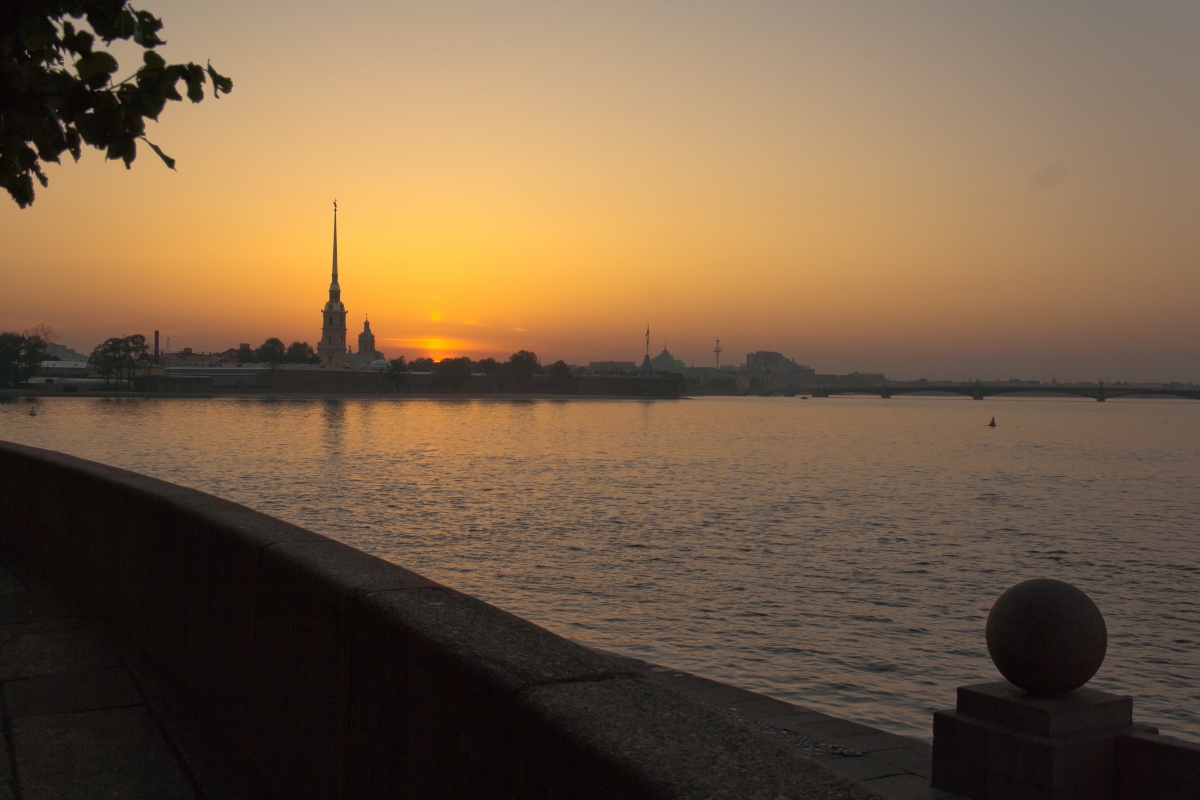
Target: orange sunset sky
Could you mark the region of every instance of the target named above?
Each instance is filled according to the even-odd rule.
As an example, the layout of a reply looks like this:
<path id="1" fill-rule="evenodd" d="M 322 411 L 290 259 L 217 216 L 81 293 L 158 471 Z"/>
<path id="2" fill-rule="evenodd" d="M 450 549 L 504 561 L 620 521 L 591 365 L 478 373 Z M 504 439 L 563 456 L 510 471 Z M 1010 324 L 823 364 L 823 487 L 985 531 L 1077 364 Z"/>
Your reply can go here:
<path id="1" fill-rule="evenodd" d="M 908 1 L 575 2 L 346 0 L 340 3 L 147 0 L 143 5 L 164 19 L 167 59 L 208 61 L 235 81 L 232 96 L 170 105 L 149 137 L 179 162 L 172 173 L 144 146 L 130 172 L 97 151 L 48 170 L 50 184 L 27 211 L 0 197 L 0 329 L 20 329 L 44 322 L 84 353 L 106 337 L 160 330 L 174 349 L 216 350 L 273 337 L 317 343 L 329 279 L 333 198 L 338 199 L 341 281 L 353 341 L 366 313 L 386 355 L 504 357 L 520 348 L 535 350 L 544 361 L 640 360 L 647 322 L 655 353 L 665 345 L 688 364 L 712 365 L 714 339 L 722 339 L 722 363 L 739 363 L 750 350 L 775 349 L 823 372 L 880 371 L 891 377 L 1200 380 L 1200 5 L 1193 0 L 1040 2 Z"/>

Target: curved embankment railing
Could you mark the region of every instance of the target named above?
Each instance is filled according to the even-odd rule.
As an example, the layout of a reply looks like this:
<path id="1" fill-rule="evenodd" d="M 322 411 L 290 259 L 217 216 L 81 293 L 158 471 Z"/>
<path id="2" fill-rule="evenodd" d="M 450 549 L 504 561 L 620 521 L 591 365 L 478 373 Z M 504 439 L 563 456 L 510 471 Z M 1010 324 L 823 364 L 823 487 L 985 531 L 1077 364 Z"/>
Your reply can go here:
<path id="1" fill-rule="evenodd" d="M 53 452 L 0 442 L 0 548 L 31 565 L 86 611 L 103 620 L 165 670 L 182 699 L 219 728 L 277 796 L 291 798 L 452 797 L 814 797 L 867 798 L 870 793 L 794 752 L 626 671 L 615 661 L 452 589 L 312 532 L 197 491 Z"/>

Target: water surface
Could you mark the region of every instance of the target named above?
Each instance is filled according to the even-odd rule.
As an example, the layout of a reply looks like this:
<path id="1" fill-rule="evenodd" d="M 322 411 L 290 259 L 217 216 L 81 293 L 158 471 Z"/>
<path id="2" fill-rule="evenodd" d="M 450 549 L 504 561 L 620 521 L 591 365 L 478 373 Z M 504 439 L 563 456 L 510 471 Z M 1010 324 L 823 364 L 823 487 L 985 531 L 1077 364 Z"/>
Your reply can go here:
<path id="1" fill-rule="evenodd" d="M 982 626 L 993 600 L 1014 582 L 1041 575 L 1071 581 L 1089 593 L 1105 613 L 1110 633 L 1109 656 L 1092 686 L 1134 695 L 1136 717 L 1200 741 L 1200 536 L 1200 403 L 1194 401 L 995 398 L 908 398 L 710 398 L 674 401 L 295 399 L 38 399 L 38 416 L 28 417 L 26 400 L 0 406 L 0 438 L 60 450 L 208 491 L 318 531 L 454 586 L 582 642 L 668 664 L 905 734 L 929 738 L 932 711 L 953 706 L 956 685 L 999 678 L 986 655 Z"/>

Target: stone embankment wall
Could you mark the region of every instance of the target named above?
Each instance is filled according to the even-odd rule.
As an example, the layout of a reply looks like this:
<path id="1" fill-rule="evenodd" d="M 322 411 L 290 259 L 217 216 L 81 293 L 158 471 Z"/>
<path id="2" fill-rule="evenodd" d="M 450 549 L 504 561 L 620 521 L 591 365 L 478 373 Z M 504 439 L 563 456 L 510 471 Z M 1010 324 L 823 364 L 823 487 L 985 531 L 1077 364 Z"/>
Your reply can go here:
<path id="1" fill-rule="evenodd" d="M 707 709 L 622 670 L 615 661 L 463 594 L 307 530 L 202 493 L 49 451 L 0 442 L 0 549 L 29 563 L 84 609 L 102 619 L 164 669 L 182 698 L 219 727 L 280 798 L 512 797 L 637 798 L 868 798 L 867 790 Z"/>

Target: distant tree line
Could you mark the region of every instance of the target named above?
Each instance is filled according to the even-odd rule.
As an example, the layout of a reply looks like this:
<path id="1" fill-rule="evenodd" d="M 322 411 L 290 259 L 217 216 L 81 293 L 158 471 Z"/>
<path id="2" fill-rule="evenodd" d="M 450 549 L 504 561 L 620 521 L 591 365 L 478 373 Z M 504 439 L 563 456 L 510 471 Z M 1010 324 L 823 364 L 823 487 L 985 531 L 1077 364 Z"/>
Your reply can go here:
<path id="1" fill-rule="evenodd" d="M 535 376 L 546 375 L 539 387 L 552 392 L 570 392 L 575 388 L 576 376 L 572 368 L 561 359 L 543 368 L 536 353 L 521 349 L 504 361 L 489 358 L 474 360 L 468 357 L 452 357 L 438 361 L 425 357 L 407 361 L 403 356 L 388 360 L 384 372 L 393 391 L 402 391 L 411 372 L 432 374 L 431 387 L 438 391 L 458 392 L 464 389 L 472 375 L 483 376 L 486 392 L 527 391 L 533 389 Z M 109 338 L 94 348 L 87 362 L 106 383 L 130 384 L 139 373 L 148 373 L 153 361 L 143 334 Z M 0 387 L 10 387 L 24 383 L 37 374 L 39 364 L 46 359 L 46 347 L 54 334 L 46 325 L 30 331 L 0 333 Z M 295 341 L 286 347 L 278 337 L 269 337 L 257 349 L 245 344 L 236 351 L 238 363 L 297 364 L 319 364 L 320 360 L 313 347 L 306 342 Z"/>
<path id="2" fill-rule="evenodd" d="M 486 391 L 493 392 L 516 391 L 528 391 L 533 388 L 535 375 L 546 375 L 545 389 L 555 392 L 569 392 L 575 387 L 576 377 L 571 367 L 561 360 L 543 368 L 536 353 L 521 349 L 502 362 L 492 358 L 477 360 L 466 357 L 447 358 L 437 361 L 424 356 L 405 363 L 404 357 L 390 360 L 388 370 L 394 390 L 399 391 L 405 382 L 405 378 L 409 372 L 432 374 L 432 387 L 438 391 L 453 392 L 462 391 L 472 375 L 484 376 Z"/>
<path id="3" fill-rule="evenodd" d="M 306 342 L 294 341 L 289 345 L 285 346 L 282 340 L 276 337 L 269 337 L 257 348 L 251 348 L 247 345 L 243 345 L 237 352 L 237 362 L 242 363 L 266 363 L 273 366 L 285 363 L 300 364 L 320 364 L 320 359 L 313 347 Z"/>
<path id="4" fill-rule="evenodd" d="M 115 380 L 118 388 L 123 380 L 130 385 L 138 371 L 148 373 L 152 362 L 147 346 L 145 336 L 140 334 L 123 337 L 111 337 L 95 347 L 88 359 L 89 366 L 93 367 L 107 385 L 111 380 Z"/>
<path id="5" fill-rule="evenodd" d="M 44 332 L 35 329 L 22 333 L 7 331 L 0 333 L 0 388 L 14 388 L 25 383 L 36 374 L 42 361 L 46 359 L 46 349 L 49 342 Z M 48 331 L 44 326 L 38 326 Z"/>

